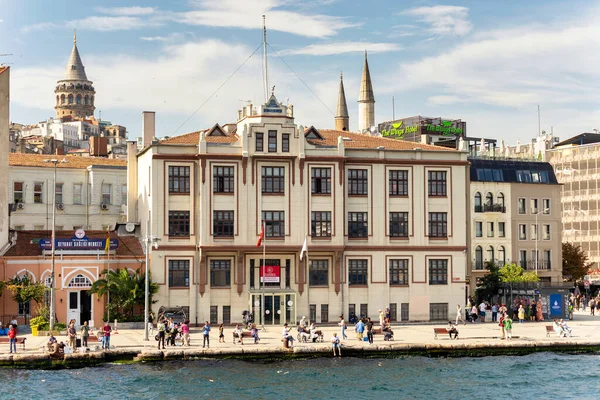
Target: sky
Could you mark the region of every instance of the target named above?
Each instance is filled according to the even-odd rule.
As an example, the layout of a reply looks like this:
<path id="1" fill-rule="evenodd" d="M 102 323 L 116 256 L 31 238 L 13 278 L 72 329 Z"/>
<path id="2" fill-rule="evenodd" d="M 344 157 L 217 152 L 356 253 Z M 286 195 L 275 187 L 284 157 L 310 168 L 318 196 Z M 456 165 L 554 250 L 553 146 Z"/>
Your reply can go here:
<path id="1" fill-rule="evenodd" d="M 385 0 L 142 0 L 132 1 L 0 0 L 0 62 L 11 66 L 11 121 L 32 124 L 54 116 L 54 85 L 63 75 L 73 43 L 73 30 L 77 29 L 77 43 L 86 71 L 96 90 L 96 116 L 127 127 L 130 140 L 141 136 L 141 112 L 156 111 L 158 137 L 172 136 L 235 121 L 238 109 L 249 101 L 256 105 L 264 101 L 262 74 L 262 15 L 266 15 L 269 83 L 280 102 L 293 104 L 297 124 L 333 129 L 340 72 L 343 72 L 351 130 L 357 129 L 357 101 L 365 50 L 367 50 L 375 97 L 375 123 L 416 115 L 466 120 L 468 136 L 504 139 L 507 143 L 528 142 L 538 134 L 538 104 L 541 111 L 541 129 L 565 139 L 600 127 L 600 3 L 596 1 L 512 0 L 469 1 Z"/>

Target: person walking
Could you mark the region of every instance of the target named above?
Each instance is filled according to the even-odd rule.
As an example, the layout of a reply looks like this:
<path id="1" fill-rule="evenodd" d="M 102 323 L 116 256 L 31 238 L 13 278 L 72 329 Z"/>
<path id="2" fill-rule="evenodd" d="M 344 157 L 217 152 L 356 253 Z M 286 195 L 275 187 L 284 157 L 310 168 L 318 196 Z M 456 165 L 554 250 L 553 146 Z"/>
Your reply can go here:
<path id="1" fill-rule="evenodd" d="M 512 338 L 512 333 L 513 321 L 508 315 L 503 321 L 504 329 L 506 333 L 506 336 L 507 340 L 511 340 Z"/>
<path id="2" fill-rule="evenodd" d="M 361 317 L 356 324 L 355 328 L 357 339 L 362 342 L 363 340 L 365 325 Z"/>
<path id="3" fill-rule="evenodd" d="M 504 320 L 508 314 L 505 312 L 501 314 L 499 322 L 499 326 L 501 327 L 501 340 L 504 340 L 505 338 L 505 333 Z"/>
<path id="4" fill-rule="evenodd" d="M 346 329 L 346 324 L 343 315 L 340 315 L 340 322 L 337 324 L 340 326 L 341 332 L 341 338 L 346 341 L 347 337 L 345 333 Z M 338 339 L 339 341 L 339 338 Z"/>
<path id="5" fill-rule="evenodd" d="M 373 344 L 373 325 L 374 325 L 370 318 L 368 318 L 367 321 L 366 325 L 367 331 L 367 336 L 369 344 Z"/>
<path id="6" fill-rule="evenodd" d="M 518 312 L 518 316 L 519 322 L 521 325 L 524 321 L 525 315 L 525 310 L 522 304 L 519 307 Z"/>
<path id="7" fill-rule="evenodd" d="M 16 353 L 17 337 L 17 329 L 12 323 L 9 327 L 8 335 L 9 339 L 9 352 L 12 353 L 14 348 L 14 353 Z"/>
<path id="8" fill-rule="evenodd" d="M 207 348 L 209 348 L 209 334 L 211 329 L 208 321 L 205 321 L 205 324 L 203 328 L 203 349 L 206 345 Z"/>
<path id="9" fill-rule="evenodd" d="M 149 335 L 153 335 L 154 333 L 154 326 L 153 322 L 154 320 L 154 316 L 152 312 L 150 311 L 148 314 L 148 329 Z"/>
<path id="10" fill-rule="evenodd" d="M 81 335 L 81 343 L 82 347 L 86 348 L 88 346 L 89 330 L 88 322 L 86 320 L 83 325 L 82 325 L 80 329 Z"/>
<path id="11" fill-rule="evenodd" d="M 333 355 L 335 358 L 336 354 L 336 350 L 337 348 L 337 352 L 341 358 L 341 349 L 340 340 L 336 333 L 334 332 L 331 340 L 332 344 Z"/>
<path id="12" fill-rule="evenodd" d="M 454 323 L 457 325 L 460 319 L 461 323 L 462 321 L 464 326 L 467 323 L 463 320 L 462 315 L 462 309 L 459 303 L 457 306 L 456 322 Z"/>
<path id="13" fill-rule="evenodd" d="M 218 328 L 219 332 L 219 343 L 225 343 L 224 336 L 224 331 L 223 323 L 221 323 Z"/>
<path id="14" fill-rule="evenodd" d="M 165 349 L 165 339 L 166 329 L 165 322 L 163 319 L 159 319 L 158 323 L 157 324 L 157 331 L 158 343 L 157 348 L 161 350 L 161 343 L 162 345 L 162 349 Z"/>

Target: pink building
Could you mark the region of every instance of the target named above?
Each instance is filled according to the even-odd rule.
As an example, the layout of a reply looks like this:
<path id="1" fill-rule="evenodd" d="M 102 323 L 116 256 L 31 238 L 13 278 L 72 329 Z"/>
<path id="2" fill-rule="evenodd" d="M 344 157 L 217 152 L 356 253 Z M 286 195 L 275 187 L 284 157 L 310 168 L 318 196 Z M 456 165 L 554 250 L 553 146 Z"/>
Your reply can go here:
<path id="1" fill-rule="evenodd" d="M 56 310 L 57 322 L 63 322 L 75 319 L 77 326 L 87 320 L 95 327 L 101 326 L 107 300 L 105 296 L 99 298 L 88 293 L 93 283 L 102 277 L 104 271 L 108 269 L 127 268 L 132 273 L 144 267 L 144 252 L 137 237 L 118 237 L 112 232 L 110 239 L 110 249 L 107 256 L 105 248 L 108 233 L 101 231 L 86 231 L 78 230 L 77 234 L 71 231 L 60 231 L 56 233 L 57 243 L 55 253 Z M 16 241 L 0 260 L 0 281 L 7 281 L 27 274 L 34 282 L 43 282 L 50 286 L 51 266 L 51 231 L 18 231 L 16 237 Z M 17 315 L 21 324 L 37 314 L 37 304 L 33 303 L 17 304 L 12 298 L 9 292 L 5 290 L 4 294 L 0 297 L 0 320 L 7 323 L 9 316 Z"/>

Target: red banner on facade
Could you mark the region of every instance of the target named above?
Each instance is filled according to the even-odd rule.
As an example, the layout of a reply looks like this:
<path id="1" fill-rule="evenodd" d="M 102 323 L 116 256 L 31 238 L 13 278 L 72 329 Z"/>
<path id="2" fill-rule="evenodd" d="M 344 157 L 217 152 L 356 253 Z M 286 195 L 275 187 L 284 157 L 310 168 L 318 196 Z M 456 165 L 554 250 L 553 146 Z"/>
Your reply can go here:
<path id="1" fill-rule="evenodd" d="M 280 270 L 281 270 L 280 266 L 267 266 L 265 267 L 261 267 L 260 270 L 260 278 L 261 282 L 266 283 L 279 283 L 280 281 Z"/>

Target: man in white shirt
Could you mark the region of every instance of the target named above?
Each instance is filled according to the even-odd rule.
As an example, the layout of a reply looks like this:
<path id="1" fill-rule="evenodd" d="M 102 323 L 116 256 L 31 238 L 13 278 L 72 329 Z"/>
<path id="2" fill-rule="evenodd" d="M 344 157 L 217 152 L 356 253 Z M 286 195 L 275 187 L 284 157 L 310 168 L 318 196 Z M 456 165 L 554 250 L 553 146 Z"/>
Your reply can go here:
<path id="1" fill-rule="evenodd" d="M 284 343 L 284 347 L 288 348 L 292 348 L 293 346 L 293 341 L 294 341 L 293 337 L 289 334 L 290 328 L 288 328 L 288 324 L 286 322 L 282 330 L 282 336 Z"/>
<path id="2" fill-rule="evenodd" d="M 479 307 L 481 322 L 485 322 L 485 317 L 487 306 L 485 302 L 483 300 L 482 302 L 479 306 Z"/>

